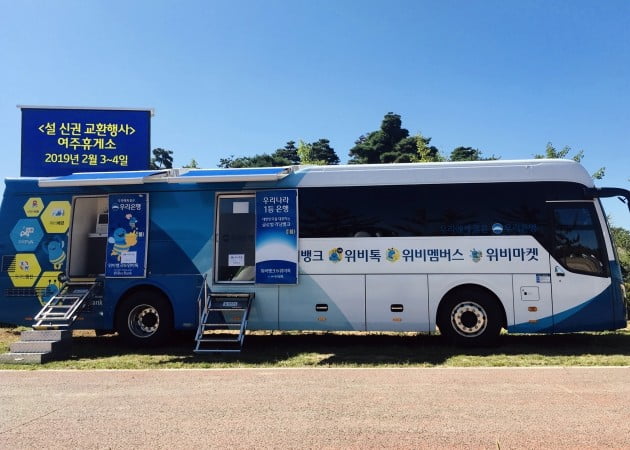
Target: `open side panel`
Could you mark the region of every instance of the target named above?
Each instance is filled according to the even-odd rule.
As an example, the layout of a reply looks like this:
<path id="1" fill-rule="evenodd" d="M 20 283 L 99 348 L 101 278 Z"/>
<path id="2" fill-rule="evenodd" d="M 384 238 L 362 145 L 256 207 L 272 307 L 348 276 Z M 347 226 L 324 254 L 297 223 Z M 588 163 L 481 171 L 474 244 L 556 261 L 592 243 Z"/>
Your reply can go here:
<path id="1" fill-rule="evenodd" d="M 69 251 L 68 276 L 72 278 L 78 278 L 93 277 L 104 274 L 106 245 L 107 241 L 108 201 L 108 196 L 93 196 L 91 197 L 75 197 L 73 201 Z"/>

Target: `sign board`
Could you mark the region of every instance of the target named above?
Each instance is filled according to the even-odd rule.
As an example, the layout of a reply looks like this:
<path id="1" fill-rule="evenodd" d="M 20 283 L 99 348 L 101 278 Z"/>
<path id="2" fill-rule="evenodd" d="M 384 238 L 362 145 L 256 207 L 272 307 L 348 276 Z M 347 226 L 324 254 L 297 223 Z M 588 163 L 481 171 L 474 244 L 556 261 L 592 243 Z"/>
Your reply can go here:
<path id="1" fill-rule="evenodd" d="M 255 261 L 256 269 L 255 282 L 263 284 L 297 284 L 298 252 L 297 206 L 297 190 L 271 190 L 269 191 L 257 191 L 256 196 L 256 257 Z"/>
<path id="2" fill-rule="evenodd" d="M 25 107 L 21 107 L 22 115 L 21 144 L 21 176 L 34 176 L 38 177 L 61 176 L 79 172 L 92 172 L 148 170 L 150 162 L 150 124 L 151 110 L 100 109 Z"/>
<path id="3" fill-rule="evenodd" d="M 109 277 L 128 278 L 141 278 L 146 276 L 148 217 L 148 194 L 128 194 L 113 194 L 109 196 L 109 211 L 105 276 Z"/>

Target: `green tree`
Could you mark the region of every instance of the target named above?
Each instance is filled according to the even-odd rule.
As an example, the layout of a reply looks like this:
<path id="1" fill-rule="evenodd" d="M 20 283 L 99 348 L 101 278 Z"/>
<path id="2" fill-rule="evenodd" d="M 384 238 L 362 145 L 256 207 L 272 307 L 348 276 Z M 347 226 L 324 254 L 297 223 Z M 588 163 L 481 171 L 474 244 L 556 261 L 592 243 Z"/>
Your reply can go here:
<path id="1" fill-rule="evenodd" d="M 349 163 L 354 164 L 371 164 L 387 162 L 402 162 L 399 160 L 409 158 L 407 151 L 410 147 L 411 141 L 405 142 L 398 147 L 396 146 L 404 139 L 409 137 L 409 131 L 402 127 L 401 116 L 392 112 L 388 112 L 384 117 L 380 129 L 361 136 L 355 142 L 355 146 L 350 149 L 349 154 L 350 158 Z"/>
<path id="2" fill-rule="evenodd" d="M 444 161 L 444 157 L 440 153 L 437 147 L 430 145 L 431 138 L 424 137 L 422 134 L 418 133 L 415 137 L 414 135 L 417 151 L 417 162 L 439 162 Z"/>
<path id="3" fill-rule="evenodd" d="M 324 165 L 326 164 L 324 160 L 318 160 L 315 155 L 313 151 L 312 145 L 301 140 L 298 142 L 297 153 L 302 164 L 313 165 Z"/>
<path id="4" fill-rule="evenodd" d="M 535 154 L 534 158 L 538 159 L 553 158 L 561 159 L 566 158 L 571 151 L 571 147 L 567 146 L 563 147 L 560 151 L 556 149 L 551 142 L 548 142 L 544 154 Z M 601 167 L 595 172 L 591 176 L 595 179 L 602 179 L 605 174 L 605 167 Z M 584 151 L 580 149 L 575 155 L 570 158 L 577 162 L 581 162 L 584 156 Z"/>
<path id="5" fill-rule="evenodd" d="M 325 165 L 339 165 L 340 160 L 335 151 L 330 145 L 330 141 L 327 139 L 319 139 L 319 140 L 310 144 L 311 149 L 310 150 L 312 158 L 317 161 L 323 161 Z"/>
<path id="6" fill-rule="evenodd" d="M 322 138 L 315 142 L 311 143 L 307 143 L 301 140 L 299 141 L 297 149 L 297 154 L 299 158 L 300 164 L 315 165 L 337 165 L 340 161 L 334 149 L 330 145 L 330 140 Z"/>
<path id="7" fill-rule="evenodd" d="M 630 231 L 624 228 L 618 227 L 611 227 L 611 232 L 614 244 L 617 250 L 623 278 L 627 293 L 630 294 Z M 626 299 L 630 302 L 630 297 Z"/>
<path id="8" fill-rule="evenodd" d="M 535 154 L 533 158 L 540 159 L 565 159 L 572 150 L 570 146 L 566 146 L 559 150 L 555 148 L 551 142 L 548 142 L 544 154 Z M 577 162 L 581 162 L 585 151 L 581 150 L 571 158 L 571 159 Z"/>
<path id="9" fill-rule="evenodd" d="M 235 160 L 234 155 L 230 155 L 230 156 L 224 158 L 220 158 L 218 163 L 217 166 L 221 168 L 230 168 Z"/>
<path id="10" fill-rule="evenodd" d="M 198 162 L 193 158 L 189 164 L 183 166 L 183 168 L 200 168 Z"/>
<path id="11" fill-rule="evenodd" d="M 294 141 L 288 141 L 286 145 L 282 148 L 276 149 L 275 153 L 269 154 L 265 153 L 251 156 L 245 156 L 236 158 L 232 155 L 226 158 L 220 158 L 218 166 L 224 168 L 265 167 L 287 166 L 299 164 L 332 165 L 339 164 L 340 160 L 335 151 L 330 145 L 330 140 L 322 138 L 313 143 L 307 143 L 300 140 L 297 148 Z"/>
<path id="12" fill-rule="evenodd" d="M 349 152 L 350 164 L 398 163 L 421 162 L 435 162 L 444 160 L 437 147 L 430 145 L 431 138 L 419 134 L 410 137 L 408 129 L 402 128 L 402 121 L 400 115 L 389 112 L 384 117 L 380 129 L 361 136 L 355 141 L 355 145 Z"/>
<path id="13" fill-rule="evenodd" d="M 173 151 L 161 148 L 157 148 L 152 150 L 153 156 L 150 162 L 150 169 L 169 169 L 173 167 Z"/>
<path id="14" fill-rule="evenodd" d="M 482 157 L 482 153 L 480 150 L 470 147 L 465 147 L 461 146 L 454 149 L 451 153 L 450 157 L 450 161 L 475 161 L 490 160 L 494 160 L 499 159 L 494 156 L 487 158 Z"/>
<path id="15" fill-rule="evenodd" d="M 615 227 L 611 227 L 611 231 L 616 246 L 626 251 L 630 255 L 630 231 L 624 228 L 620 227 Z"/>
<path id="16" fill-rule="evenodd" d="M 380 156 L 380 163 L 399 163 L 414 162 L 417 158 L 417 154 L 418 150 L 416 136 L 407 136 L 395 143 L 392 150 L 384 152 Z"/>
<path id="17" fill-rule="evenodd" d="M 275 167 L 288 166 L 293 164 L 288 159 L 264 153 L 262 154 L 256 155 L 249 157 L 240 157 L 236 158 L 232 155 L 226 158 L 221 158 L 217 167 L 226 168 L 236 168 L 259 167 Z"/>
<path id="18" fill-rule="evenodd" d="M 300 164 L 300 158 L 299 158 L 295 141 L 291 141 L 293 140 L 287 142 L 285 146 L 276 150 L 272 156 L 280 158 L 284 158 L 290 162 L 295 165 Z"/>

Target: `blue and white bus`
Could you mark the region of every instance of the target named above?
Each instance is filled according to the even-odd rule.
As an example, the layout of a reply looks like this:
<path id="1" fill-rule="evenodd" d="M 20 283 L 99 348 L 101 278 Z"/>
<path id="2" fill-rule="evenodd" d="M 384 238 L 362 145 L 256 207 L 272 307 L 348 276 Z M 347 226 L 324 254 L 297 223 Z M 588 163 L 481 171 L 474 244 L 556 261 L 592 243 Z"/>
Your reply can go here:
<path id="1" fill-rule="evenodd" d="M 569 160 L 537 160 L 233 169 L 176 169 L 136 172 L 88 173 L 52 178 L 7 179 L 0 214 L 0 323 L 30 325 L 39 309 L 62 288 L 63 280 L 99 283 L 102 290 L 85 305 L 71 327 L 116 332 L 134 344 L 163 342 L 172 330 L 196 329 L 201 321 L 197 302 L 201 288 L 207 283 L 209 293 L 252 295 L 247 330 L 322 330 L 439 332 L 457 343 L 491 344 L 503 329 L 518 333 L 554 333 L 625 328 L 627 315 L 621 272 L 599 197 L 630 197 L 628 189 L 595 187 L 585 168 Z M 283 245 L 265 245 L 266 227 L 288 238 Z M 288 262 L 289 266 L 264 265 L 277 259 Z M 265 218 L 266 211 L 281 214 Z"/>

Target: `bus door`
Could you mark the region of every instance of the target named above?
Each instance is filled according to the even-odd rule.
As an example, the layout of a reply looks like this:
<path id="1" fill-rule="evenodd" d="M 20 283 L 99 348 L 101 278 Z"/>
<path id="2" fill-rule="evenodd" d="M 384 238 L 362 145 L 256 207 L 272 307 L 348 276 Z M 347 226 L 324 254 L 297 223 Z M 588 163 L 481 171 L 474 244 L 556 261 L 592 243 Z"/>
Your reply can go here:
<path id="1" fill-rule="evenodd" d="M 236 195 L 219 195 L 218 200 L 218 215 L 216 249 L 215 280 L 220 283 L 229 282 L 239 283 L 248 282 L 254 282 L 255 278 L 255 196 L 250 194 L 240 194 Z"/>
<path id="2" fill-rule="evenodd" d="M 589 329 L 601 329 L 612 322 L 610 298 L 606 304 L 605 292 L 610 283 L 606 253 L 601 232 L 600 222 L 592 202 L 568 201 L 566 202 L 550 202 L 553 222 L 552 253 L 550 260 L 550 268 L 555 332 L 566 332 Z"/>

